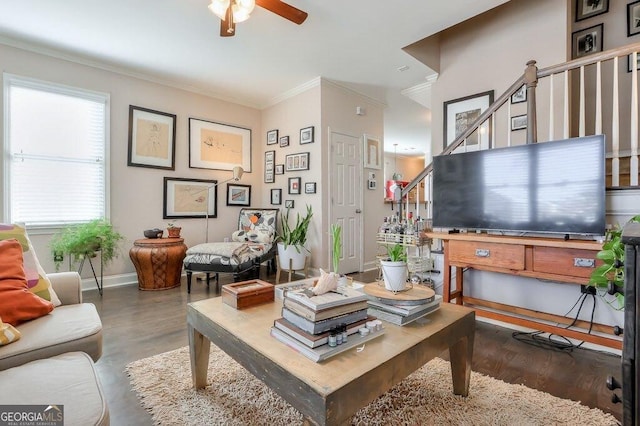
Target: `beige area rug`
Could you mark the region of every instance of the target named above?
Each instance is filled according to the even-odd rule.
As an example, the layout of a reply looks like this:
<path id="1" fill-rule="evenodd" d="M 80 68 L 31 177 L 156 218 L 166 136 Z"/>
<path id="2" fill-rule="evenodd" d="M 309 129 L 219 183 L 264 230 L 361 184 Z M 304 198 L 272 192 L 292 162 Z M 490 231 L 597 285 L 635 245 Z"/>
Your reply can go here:
<path id="1" fill-rule="evenodd" d="M 449 362 L 436 358 L 367 406 L 358 411 L 351 421 L 356 425 L 613 425 L 618 424 L 614 417 L 597 409 L 591 409 L 576 402 L 559 398 L 521 385 L 513 385 L 472 371 L 469 398 L 453 395 Z M 212 344 L 208 377 L 210 385 L 197 392 L 192 387 L 189 356 L 187 347 L 139 360 L 127 365 L 126 370 L 142 404 L 152 415 L 156 425 L 298 425 L 302 423 L 302 415 L 218 348 Z"/>

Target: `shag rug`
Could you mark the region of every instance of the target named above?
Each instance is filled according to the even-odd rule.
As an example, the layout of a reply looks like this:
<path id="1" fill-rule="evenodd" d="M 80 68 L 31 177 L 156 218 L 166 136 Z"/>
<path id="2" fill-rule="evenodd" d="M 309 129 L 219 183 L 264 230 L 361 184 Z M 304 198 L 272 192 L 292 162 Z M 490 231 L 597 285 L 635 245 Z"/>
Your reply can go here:
<path id="1" fill-rule="evenodd" d="M 613 416 L 589 407 L 520 385 L 509 384 L 472 371 L 469 397 L 464 398 L 453 394 L 449 362 L 435 358 L 387 392 L 357 412 L 350 422 L 355 425 L 536 425 L 614 425 L 619 424 Z M 208 374 L 209 386 L 196 392 L 192 386 L 189 355 L 187 347 L 139 360 L 127 365 L 126 371 L 143 407 L 149 411 L 156 425 L 298 425 L 303 423 L 302 415 L 279 396 L 214 345 L 212 344 Z"/>

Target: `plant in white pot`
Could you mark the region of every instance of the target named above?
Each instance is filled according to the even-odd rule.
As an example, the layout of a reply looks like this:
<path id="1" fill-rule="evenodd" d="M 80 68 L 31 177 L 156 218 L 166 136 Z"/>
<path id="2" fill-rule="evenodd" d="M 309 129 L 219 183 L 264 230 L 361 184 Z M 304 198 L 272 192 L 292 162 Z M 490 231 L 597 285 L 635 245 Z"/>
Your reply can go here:
<path id="1" fill-rule="evenodd" d="M 380 260 L 385 288 L 390 291 L 397 292 L 405 290 L 408 273 L 405 249 L 401 244 L 396 244 L 391 246 L 387 246 L 387 259 Z"/>
<path id="2" fill-rule="evenodd" d="M 282 231 L 278 233 L 277 237 L 278 243 L 278 253 L 280 266 L 285 270 L 301 270 L 305 268 L 306 258 L 310 255 L 310 251 L 305 247 L 309 225 L 313 214 L 311 206 L 307 205 L 306 215 L 303 218 L 298 212 L 294 226 L 289 226 L 289 217 L 290 209 L 288 208 L 281 225 Z"/>

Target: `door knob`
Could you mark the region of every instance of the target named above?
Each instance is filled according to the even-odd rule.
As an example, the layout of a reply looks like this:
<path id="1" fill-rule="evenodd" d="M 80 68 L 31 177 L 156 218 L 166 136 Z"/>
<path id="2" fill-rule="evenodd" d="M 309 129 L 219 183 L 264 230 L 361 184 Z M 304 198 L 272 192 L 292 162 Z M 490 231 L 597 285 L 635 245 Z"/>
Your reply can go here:
<path id="1" fill-rule="evenodd" d="M 357 209 L 356 208 L 355 213 L 359 214 L 363 212 L 362 211 L 361 209 Z"/>

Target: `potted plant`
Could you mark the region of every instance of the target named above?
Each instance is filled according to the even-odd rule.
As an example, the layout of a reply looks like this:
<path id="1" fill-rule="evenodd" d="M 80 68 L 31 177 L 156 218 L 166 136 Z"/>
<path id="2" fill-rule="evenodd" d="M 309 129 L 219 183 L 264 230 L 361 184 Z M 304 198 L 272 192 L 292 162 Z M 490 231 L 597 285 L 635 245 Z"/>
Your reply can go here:
<path id="1" fill-rule="evenodd" d="M 618 303 L 618 309 L 624 308 L 624 296 L 622 291 L 624 287 L 624 266 L 625 254 L 624 245 L 621 240 L 623 228 L 617 225 L 614 229 L 607 230 L 603 244 L 602 249 L 598 252 L 596 257 L 604 263 L 596 268 L 590 276 L 589 285 L 599 288 L 606 289 L 608 293 L 615 296 Z M 640 215 L 636 215 L 627 222 L 640 222 Z"/>
<path id="2" fill-rule="evenodd" d="M 180 238 L 181 228 L 182 227 L 175 226 L 175 223 L 171 222 L 167 223 L 168 238 Z"/>
<path id="3" fill-rule="evenodd" d="M 106 265 L 119 255 L 118 245 L 120 241 L 124 239 L 122 235 L 114 230 L 112 225 L 104 219 L 96 219 L 86 223 L 65 228 L 53 237 L 50 245 L 57 271 L 62 261 L 62 254 L 66 254 L 72 257 L 74 261 L 78 261 L 87 256 L 95 257 L 98 250 L 101 252 L 102 261 Z"/>
<path id="4" fill-rule="evenodd" d="M 408 272 L 407 265 L 407 259 L 404 246 L 400 244 L 395 244 L 387 246 L 387 259 L 380 260 L 380 261 L 385 288 L 390 291 L 396 292 L 405 290 Z"/>
<path id="5" fill-rule="evenodd" d="M 292 228 L 289 224 L 289 218 L 290 208 L 288 208 L 285 216 L 282 221 L 281 230 L 277 235 L 279 261 L 282 269 L 289 270 L 299 270 L 304 269 L 306 260 L 310 252 L 305 246 L 307 239 L 308 228 L 313 214 L 311 206 L 307 205 L 306 215 L 303 218 L 298 212 L 295 224 Z"/>

